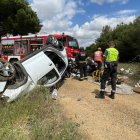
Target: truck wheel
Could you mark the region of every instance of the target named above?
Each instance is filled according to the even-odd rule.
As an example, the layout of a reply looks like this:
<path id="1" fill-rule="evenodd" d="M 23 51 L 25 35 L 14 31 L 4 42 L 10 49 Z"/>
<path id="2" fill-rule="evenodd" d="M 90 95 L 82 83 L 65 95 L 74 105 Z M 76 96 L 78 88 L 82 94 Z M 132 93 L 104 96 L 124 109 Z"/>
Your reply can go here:
<path id="1" fill-rule="evenodd" d="M 49 35 L 48 37 L 47 35 L 46 41 L 46 45 L 50 44 L 56 47 L 60 46 L 59 45 L 59 44 L 58 40 L 52 35 Z"/>
<path id="2" fill-rule="evenodd" d="M 4 81 L 11 80 L 15 77 L 16 72 L 14 66 L 6 60 L 2 59 L 0 59 L 0 81 Z"/>

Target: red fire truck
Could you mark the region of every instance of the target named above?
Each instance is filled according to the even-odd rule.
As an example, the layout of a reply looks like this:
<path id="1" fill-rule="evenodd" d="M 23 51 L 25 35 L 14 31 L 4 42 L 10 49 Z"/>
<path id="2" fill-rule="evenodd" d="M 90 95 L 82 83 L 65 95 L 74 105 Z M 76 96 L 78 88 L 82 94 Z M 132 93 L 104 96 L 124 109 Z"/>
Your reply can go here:
<path id="1" fill-rule="evenodd" d="M 42 33 L 38 34 L 30 34 L 26 36 L 20 36 L 6 37 L 2 37 L 1 42 L 1 58 L 5 59 L 12 63 L 13 62 L 17 61 L 24 58 L 28 53 L 31 53 L 37 50 L 38 50 L 43 47 L 43 46 L 46 42 L 46 37 L 49 35 Z M 74 37 L 67 35 L 63 34 L 53 34 L 53 36 L 57 38 L 57 39 L 63 43 L 63 45 L 68 47 L 67 52 L 67 57 L 70 58 L 75 58 L 77 53 L 79 53 L 79 45 L 77 39 L 74 38 Z"/>

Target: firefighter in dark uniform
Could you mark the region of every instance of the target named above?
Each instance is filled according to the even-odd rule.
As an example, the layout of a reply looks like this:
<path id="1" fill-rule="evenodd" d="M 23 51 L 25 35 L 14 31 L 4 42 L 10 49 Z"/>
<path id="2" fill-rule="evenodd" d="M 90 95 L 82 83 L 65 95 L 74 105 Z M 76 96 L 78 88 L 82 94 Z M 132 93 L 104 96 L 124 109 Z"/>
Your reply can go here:
<path id="1" fill-rule="evenodd" d="M 78 53 L 75 61 L 76 61 L 77 64 L 78 62 L 78 66 L 80 70 L 80 79 L 78 80 L 82 81 L 85 79 L 83 78 L 88 79 L 87 74 L 87 68 L 86 61 L 87 55 L 84 51 L 84 48 L 82 47 L 80 47 L 80 52 Z M 84 78 L 83 76 L 84 74 Z"/>
<path id="2" fill-rule="evenodd" d="M 107 79 L 108 81 L 109 75 L 111 78 L 111 82 L 112 88 L 111 95 L 108 96 L 112 99 L 116 98 L 115 97 L 116 88 L 116 84 L 117 68 L 119 56 L 119 53 L 117 49 L 113 48 L 115 47 L 114 41 L 110 41 L 109 44 L 109 48 L 105 50 L 103 57 L 103 62 L 105 63 L 104 67 L 105 66 L 104 72 L 102 77 L 101 80 L 101 85 L 100 94 L 95 96 L 95 98 L 99 98 L 103 99 L 105 98 L 104 94 L 105 90 L 105 86 Z"/>

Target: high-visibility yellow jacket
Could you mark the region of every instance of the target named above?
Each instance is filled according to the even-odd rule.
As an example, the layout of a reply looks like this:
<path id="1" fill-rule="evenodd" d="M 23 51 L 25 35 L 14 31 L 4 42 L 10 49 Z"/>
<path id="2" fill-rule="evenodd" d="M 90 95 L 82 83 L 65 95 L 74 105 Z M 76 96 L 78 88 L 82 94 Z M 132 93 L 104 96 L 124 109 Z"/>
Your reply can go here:
<path id="1" fill-rule="evenodd" d="M 118 57 L 119 59 L 119 54 L 118 50 L 113 47 L 109 47 L 111 48 L 106 49 L 104 55 L 102 55 L 106 57 L 106 62 L 117 61 Z"/>

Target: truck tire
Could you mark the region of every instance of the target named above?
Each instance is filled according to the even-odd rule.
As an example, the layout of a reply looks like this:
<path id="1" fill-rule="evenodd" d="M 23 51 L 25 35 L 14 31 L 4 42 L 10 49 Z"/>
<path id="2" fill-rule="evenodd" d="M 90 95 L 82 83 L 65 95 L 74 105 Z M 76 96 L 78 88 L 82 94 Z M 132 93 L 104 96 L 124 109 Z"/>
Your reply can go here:
<path id="1" fill-rule="evenodd" d="M 46 45 L 49 45 L 50 44 L 54 46 L 54 47 L 58 47 L 59 46 L 59 42 L 58 41 L 53 35 L 49 35 L 48 37 L 47 35 L 46 41 Z"/>
<path id="2" fill-rule="evenodd" d="M 3 59 L 0 58 L 0 62 L 3 64 L 9 64 L 11 68 L 12 70 L 13 68 L 12 73 L 11 72 L 9 76 L 4 76 L 2 73 L 4 70 L 0 69 L 1 73 L 0 72 L 0 81 L 5 81 L 12 80 L 15 76 L 16 72 L 14 66 L 9 62 L 7 60 Z"/>

